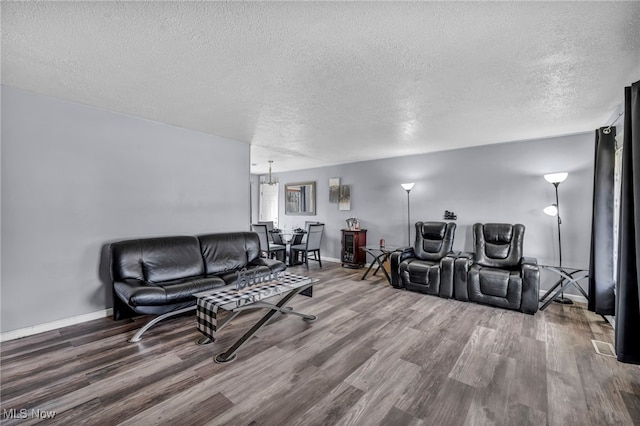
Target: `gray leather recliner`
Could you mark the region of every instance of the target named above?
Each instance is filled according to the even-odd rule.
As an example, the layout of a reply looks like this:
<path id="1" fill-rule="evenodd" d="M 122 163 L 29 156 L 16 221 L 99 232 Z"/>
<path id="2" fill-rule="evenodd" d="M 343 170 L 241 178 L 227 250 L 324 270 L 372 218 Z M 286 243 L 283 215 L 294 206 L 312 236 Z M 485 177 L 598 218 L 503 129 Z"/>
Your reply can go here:
<path id="1" fill-rule="evenodd" d="M 523 242 L 525 227 L 521 224 L 514 225 L 501 223 L 483 224 L 477 223 L 473 225 L 474 245 L 474 253 L 467 253 L 455 260 L 454 281 L 454 293 L 457 300 L 470 301 L 523 312 L 529 314 L 534 314 L 538 309 L 539 285 L 539 271 L 536 258 L 523 257 Z"/>
<path id="2" fill-rule="evenodd" d="M 454 222 L 416 222 L 416 238 L 414 247 L 401 252 L 391 254 L 391 271 L 392 285 L 397 288 L 402 288 L 427 294 L 448 298 L 453 297 L 453 284 L 454 258 L 446 256 L 451 252 L 456 226 Z"/>

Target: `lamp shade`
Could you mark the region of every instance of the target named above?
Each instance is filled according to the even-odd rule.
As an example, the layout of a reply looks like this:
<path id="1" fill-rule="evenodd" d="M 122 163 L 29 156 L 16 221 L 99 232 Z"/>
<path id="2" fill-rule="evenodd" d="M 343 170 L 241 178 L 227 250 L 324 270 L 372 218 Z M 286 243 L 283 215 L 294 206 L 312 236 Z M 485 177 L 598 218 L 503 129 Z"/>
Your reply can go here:
<path id="1" fill-rule="evenodd" d="M 409 191 L 414 187 L 415 183 L 402 183 L 401 186 L 407 191 Z"/>
<path id="2" fill-rule="evenodd" d="M 569 173 L 563 172 L 559 172 L 561 173 L 555 173 L 545 174 L 544 177 L 547 182 L 554 184 L 563 182 L 567 178 L 568 174 Z"/>
<path id="3" fill-rule="evenodd" d="M 556 216 L 558 213 L 558 209 L 556 204 L 552 204 L 544 208 L 543 211 L 546 214 L 550 216 Z"/>

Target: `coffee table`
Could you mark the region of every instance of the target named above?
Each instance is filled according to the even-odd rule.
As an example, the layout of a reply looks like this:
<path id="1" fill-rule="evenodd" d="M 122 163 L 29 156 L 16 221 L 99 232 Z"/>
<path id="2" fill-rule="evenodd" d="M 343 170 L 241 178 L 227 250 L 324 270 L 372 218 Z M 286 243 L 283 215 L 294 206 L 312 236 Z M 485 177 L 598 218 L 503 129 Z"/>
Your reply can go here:
<path id="1" fill-rule="evenodd" d="M 226 351 L 216 356 L 214 360 L 219 363 L 232 362 L 236 357 L 236 351 L 242 346 L 277 313 L 296 315 L 309 322 L 315 321 L 317 316 L 298 312 L 285 305 L 296 295 L 301 294 L 312 297 L 312 285 L 320 280 L 283 271 L 274 279 L 249 285 L 239 290 L 236 284 L 229 285 L 213 290 L 194 294 L 197 298 L 197 328 L 205 336 L 197 340 L 199 344 L 213 343 L 218 332 L 243 311 L 251 309 L 268 309 L 267 313 Z M 223 320 L 218 322 L 220 309 L 231 313 Z M 277 303 L 266 302 L 265 299 L 281 296 Z"/>

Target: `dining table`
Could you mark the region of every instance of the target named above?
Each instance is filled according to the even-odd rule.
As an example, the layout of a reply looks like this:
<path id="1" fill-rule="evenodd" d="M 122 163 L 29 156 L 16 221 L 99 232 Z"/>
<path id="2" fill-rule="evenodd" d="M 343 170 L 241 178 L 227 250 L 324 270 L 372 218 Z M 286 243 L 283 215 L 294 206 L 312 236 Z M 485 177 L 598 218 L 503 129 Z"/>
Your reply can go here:
<path id="1" fill-rule="evenodd" d="M 300 229 L 296 229 L 289 231 L 280 230 L 274 229 L 271 233 L 274 243 L 286 246 L 286 255 L 287 257 L 286 262 L 288 266 L 293 266 L 303 264 L 302 260 L 296 259 L 291 252 L 291 246 L 302 244 L 304 237 L 307 233 L 305 230 Z"/>

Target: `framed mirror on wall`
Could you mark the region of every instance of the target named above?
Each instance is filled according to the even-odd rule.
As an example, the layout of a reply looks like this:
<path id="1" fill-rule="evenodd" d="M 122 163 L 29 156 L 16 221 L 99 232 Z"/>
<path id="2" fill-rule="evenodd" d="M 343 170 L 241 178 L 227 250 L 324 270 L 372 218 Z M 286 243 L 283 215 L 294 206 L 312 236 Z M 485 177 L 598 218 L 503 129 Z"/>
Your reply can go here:
<path id="1" fill-rule="evenodd" d="M 302 183 L 291 183 L 285 184 L 285 215 L 316 215 L 316 182 L 304 182 Z"/>

